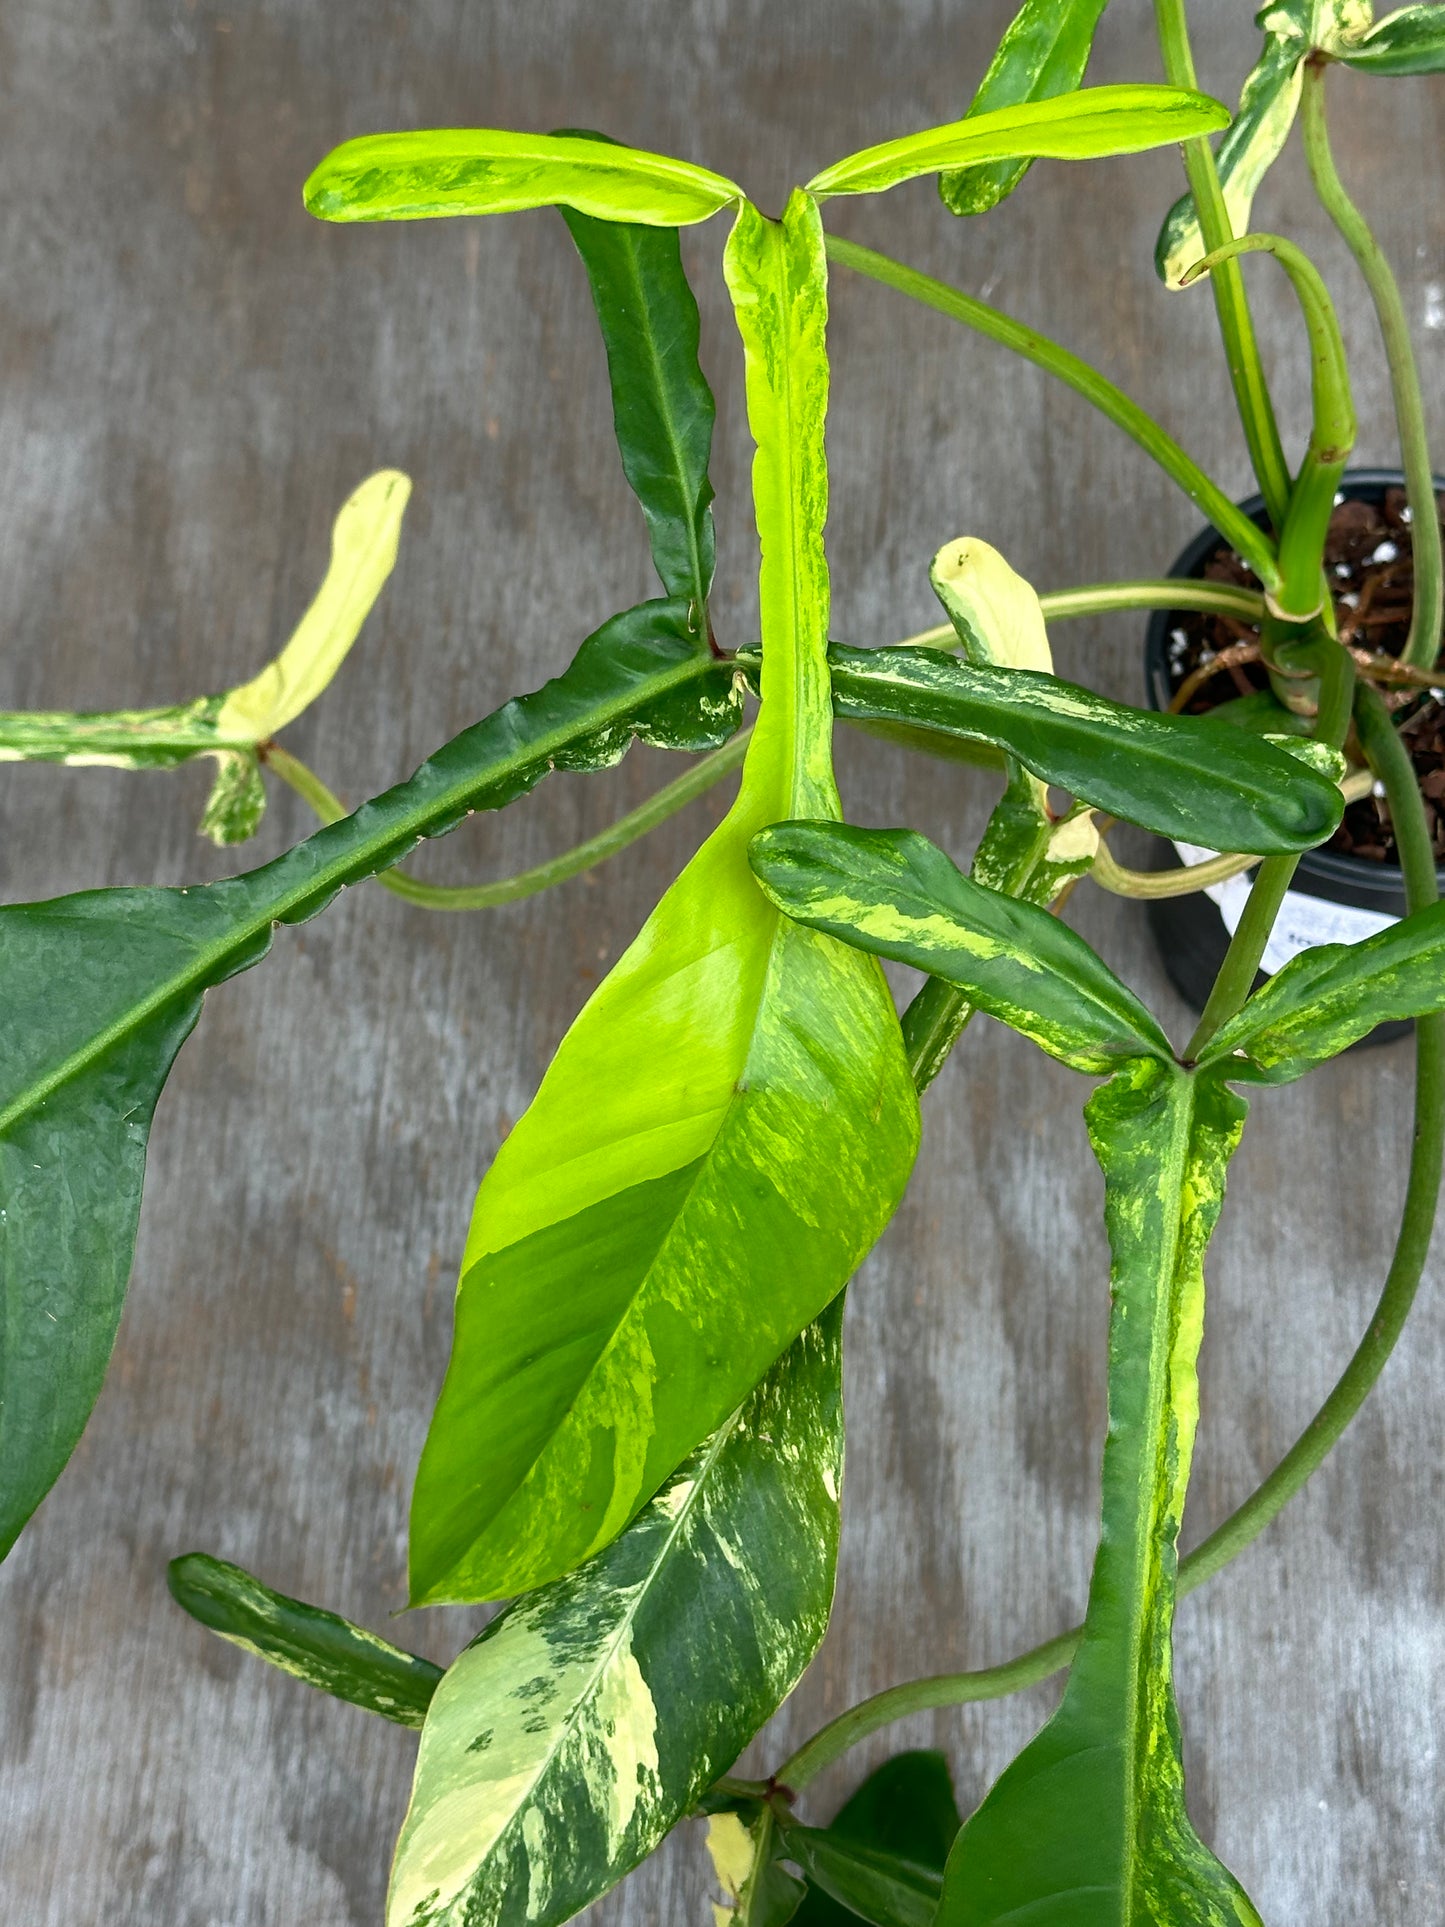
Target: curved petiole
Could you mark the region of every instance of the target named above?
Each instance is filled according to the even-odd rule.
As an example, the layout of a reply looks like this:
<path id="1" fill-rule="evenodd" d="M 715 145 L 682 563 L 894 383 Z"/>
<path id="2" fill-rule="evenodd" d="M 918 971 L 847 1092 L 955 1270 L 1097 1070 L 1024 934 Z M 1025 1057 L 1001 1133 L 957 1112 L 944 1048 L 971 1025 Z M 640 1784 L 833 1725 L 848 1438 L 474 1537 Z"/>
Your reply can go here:
<path id="1" fill-rule="evenodd" d="M 1335 494 L 1358 431 L 1344 347 L 1336 313 L 1323 279 L 1304 251 L 1283 236 L 1256 232 L 1216 248 L 1185 272 L 1180 285 L 1188 285 L 1223 262 L 1257 251 L 1272 255 L 1288 275 L 1300 304 L 1310 344 L 1312 372 L 1312 424 L 1308 447 L 1292 490 L 1279 543 L 1280 588 L 1270 592 L 1271 610 L 1291 623 L 1305 623 L 1320 613 L 1324 603 L 1321 561 Z"/>
<path id="2" fill-rule="evenodd" d="M 394 894 L 419 907 L 444 911 L 464 911 L 495 907 L 529 897 L 591 869 L 632 844 L 741 767 L 752 732 L 750 727 L 741 730 L 719 749 L 699 759 L 686 772 L 609 827 L 567 851 L 525 871 L 481 885 L 451 886 L 428 884 L 397 869 L 380 872 L 375 880 Z M 328 825 L 348 815 L 347 807 L 308 766 L 274 743 L 263 747 L 261 760 Z"/>
<path id="3" fill-rule="evenodd" d="M 1008 348 L 1066 383 L 1122 430 L 1174 480 L 1252 568 L 1269 591 L 1278 588 L 1281 579 L 1278 559 L 1269 537 L 1247 517 L 1159 424 L 1112 382 L 1061 344 L 969 295 L 871 249 L 830 234 L 825 238 L 829 259 L 891 287 Z"/>
<path id="4" fill-rule="evenodd" d="M 1410 631 L 1400 659 L 1422 670 L 1433 667 L 1440 649 L 1445 566 L 1419 374 L 1399 286 L 1382 249 L 1340 180 L 1330 148 L 1325 115 L 1325 64 L 1311 61 L 1306 64 L 1303 87 L 1303 129 L 1306 158 L 1318 198 L 1349 247 L 1371 294 L 1386 352 L 1412 523 L 1411 539 L 1414 568 L 1414 594 Z"/>
<path id="5" fill-rule="evenodd" d="M 1290 480 L 1238 263 L 1225 260 L 1210 280 L 1237 408 L 1253 466 L 1274 527 L 1283 528 L 1291 493 Z M 1207 248 L 1218 249 L 1233 236 L 1215 155 L 1207 139 L 1197 137 L 1184 143 L 1185 170 Z M 1173 85 L 1192 87 L 1197 83 L 1183 0 L 1155 0 L 1156 27 L 1166 76 Z"/>

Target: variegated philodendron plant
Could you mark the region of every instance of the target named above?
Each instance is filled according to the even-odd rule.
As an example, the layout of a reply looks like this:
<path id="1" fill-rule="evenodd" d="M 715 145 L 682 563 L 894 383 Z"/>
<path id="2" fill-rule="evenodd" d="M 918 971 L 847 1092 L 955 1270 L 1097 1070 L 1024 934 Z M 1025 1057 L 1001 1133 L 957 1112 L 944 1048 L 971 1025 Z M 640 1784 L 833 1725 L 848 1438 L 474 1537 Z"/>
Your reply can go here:
<path id="1" fill-rule="evenodd" d="M 473 909 L 523 896 L 597 863 L 739 768 L 736 800 L 577 1018 L 481 1185 L 460 1272 L 452 1353 L 417 1473 L 410 1520 L 410 1604 L 512 1600 L 445 1671 L 205 1554 L 172 1563 L 174 1597 L 200 1622 L 310 1684 L 421 1732 L 414 1787 L 392 1868 L 387 1927 L 554 1927 L 609 1889 L 687 1817 L 706 1814 L 724 1921 L 928 1927 L 1227 1927 L 1259 1916 L 1188 1820 L 1171 1665 L 1174 1602 L 1252 1539 L 1323 1458 L 1369 1390 L 1411 1304 L 1433 1219 L 1445 1132 L 1445 915 L 1395 695 L 1438 678 L 1442 566 L 1417 375 L 1394 278 L 1333 169 L 1323 111 L 1331 64 L 1391 75 L 1445 71 L 1445 6 L 1413 5 L 1376 22 L 1368 0 L 1280 0 L 1259 15 L 1265 47 L 1234 115 L 1197 90 L 1182 0 L 1155 0 L 1167 85 L 1080 86 L 1104 0 L 1024 0 L 963 120 L 858 152 L 819 173 L 770 220 L 728 178 L 587 133 L 417 132 L 348 141 L 306 183 L 312 213 L 346 223 L 560 208 L 583 261 L 604 339 L 622 464 L 643 511 L 663 594 L 604 622 L 560 676 L 484 718 L 355 814 L 274 739 L 333 677 L 392 568 L 409 482 L 382 471 L 343 507 L 323 589 L 276 662 L 244 687 L 165 710 L 0 715 L 0 758 L 167 768 L 210 755 L 220 770 L 201 827 L 226 844 L 255 830 L 267 769 L 312 803 L 325 827 L 265 867 L 195 889 L 114 889 L 0 910 L 0 1549 L 7 1551 L 75 1448 L 106 1370 L 132 1261 L 150 1114 L 209 987 L 263 959 L 275 936 L 367 877 L 434 909 Z M 841 1714 L 764 1780 L 731 1771 L 815 1654 L 829 1619 L 840 1523 L 842 1292 L 901 1200 L 920 1137 L 919 1098 L 980 1009 L 1096 1083 L 1083 1110 L 1105 1183 L 1113 1303 L 1100 1543 L 1085 1624 L 994 1671 L 903 1683 Z M 862 650 L 830 641 L 825 429 L 829 261 L 876 278 L 1046 367 L 1146 449 L 1251 566 L 1260 590 L 1171 578 L 1035 593 L 985 541 L 960 537 L 931 563 L 945 623 L 908 641 Z M 1233 1517 L 1181 1563 L 1176 1549 L 1195 1435 L 1205 1253 L 1253 1084 L 1291 1081 L 1387 1019 L 1416 1018 L 1418 1124 L 1399 1248 L 1369 1337 L 1304 1438 Z M 1269 527 L 1242 513 L 1164 429 L 1080 358 L 973 297 L 824 231 L 824 204 L 933 173 L 953 213 L 990 211 L 1038 158 L 1080 160 L 1182 142 L 1190 191 L 1164 221 L 1158 267 L 1172 287 L 1209 279 Z M 1340 646 L 1322 544 L 1355 424 L 1341 335 L 1320 273 L 1289 239 L 1246 231 L 1253 195 L 1299 113 L 1313 182 L 1360 264 L 1381 317 L 1413 516 L 1416 599 L 1409 643 L 1387 666 Z M 1137 607 L 1200 608 L 1252 626 L 1272 687 L 1202 718 L 1135 710 L 1054 676 L 1049 622 Z M 394 868 L 423 840 L 520 798 L 552 771 L 611 767 L 635 738 L 702 758 L 614 829 L 518 878 L 446 890 Z M 676 230 L 728 213 L 724 273 L 744 353 L 761 574 L 757 641 L 728 653 L 713 634 L 712 404 Z M 1186 892 L 1248 869 L 1254 884 L 1198 1030 L 1182 1049 L 1056 912 L 1083 877 L 1121 896 Z M 962 1824 L 941 1755 L 898 1754 L 823 1827 L 798 1817 L 807 1782 L 859 1740 L 909 1711 L 1011 1691 L 1069 1665 L 1060 1708 Z M 1310 949 L 1249 994 L 1298 855 L 1334 832 L 1346 796 L 1376 784 L 1389 799 L 1411 914 L 1363 944 Z M 845 825 L 830 749 L 837 720 L 993 773 L 1003 787 L 967 874 L 917 832 Z M 1272 253 L 1297 290 L 1314 393 L 1310 437 L 1294 470 L 1286 463 L 1252 329 L 1238 257 Z M 1162 877 L 1125 869 L 1104 839 L 1116 819 L 1220 854 Z M 923 974 L 900 1020 L 878 958 Z"/>

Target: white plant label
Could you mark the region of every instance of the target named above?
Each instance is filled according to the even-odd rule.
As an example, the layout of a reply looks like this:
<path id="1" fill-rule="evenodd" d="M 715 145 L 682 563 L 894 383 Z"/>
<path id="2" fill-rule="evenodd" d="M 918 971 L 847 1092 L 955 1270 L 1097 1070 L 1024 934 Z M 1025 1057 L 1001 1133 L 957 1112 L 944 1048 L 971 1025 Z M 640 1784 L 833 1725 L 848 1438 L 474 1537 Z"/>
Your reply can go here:
<path id="1" fill-rule="evenodd" d="M 1294 957 L 1309 948 L 1326 943 L 1356 944 L 1397 922 L 1393 915 L 1332 902 L 1315 896 L 1287 890 L 1261 961 L 1261 969 L 1272 976 Z M 1233 937 L 1250 891 L 1250 873 L 1245 873 L 1208 887 L 1204 893 L 1217 905 L 1228 934 Z M 1173 847 L 1186 866 L 1211 859 L 1216 852 L 1177 842 Z"/>

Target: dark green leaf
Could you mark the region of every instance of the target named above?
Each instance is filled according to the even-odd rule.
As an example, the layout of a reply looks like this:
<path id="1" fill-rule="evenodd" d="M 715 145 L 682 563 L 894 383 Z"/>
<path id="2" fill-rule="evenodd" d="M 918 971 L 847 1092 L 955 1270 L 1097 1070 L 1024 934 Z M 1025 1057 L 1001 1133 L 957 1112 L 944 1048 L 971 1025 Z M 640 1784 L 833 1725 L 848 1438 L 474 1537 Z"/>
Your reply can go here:
<path id="1" fill-rule="evenodd" d="M 796 921 L 958 985 L 982 1008 L 1076 1069 L 1097 1075 L 1143 1053 L 1172 1061 L 1169 1044 L 1153 1018 L 1080 936 L 1047 912 L 974 883 L 920 833 L 902 830 L 864 830 L 836 824 L 785 823 L 767 829 L 754 839 L 749 856 L 768 897 Z"/>
<path id="2" fill-rule="evenodd" d="M 1171 1652 L 1178 1536 L 1197 1418 L 1196 1356 L 1203 1324 L 1203 1254 L 1221 1205 L 1225 1167 L 1243 1128 L 1244 1105 L 1220 1084 L 1147 1059 L 1122 1068 L 1088 1103 L 1089 1132 L 1106 1180 L 1106 1216 L 1112 1252 L 1108 1425 L 1104 1452 L 1102 1528 L 1082 1638 L 1058 1712 L 1009 1767 L 959 1834 L 949 1860 L 937 1927 L 1121 1927 L 1261 1927 L 1256 1912 L 1232 1876 L 1200 1842 L 1186 1813 Z"/>
<path id="3" fill-rule="evenodd" d="M 1096 27 L 1108 0 L 1026 0 L 1009 26 L 972 101 L 966 118 L 1007 106 L 1057 96 L 1077 89 L 1084 76 Z M 939 188 L 945 204 L 956 216 L 988 212 L 1019 184 L 1031 163 L 1028 159 L 950 170 L 940 175 Z"/>
<path id="4" fill-rule="evenodd" d="M 941 1752 L 920 1750 L 902 1753 L 884 1762 L 862 1783 L 837 1814 L 826 1832 L 832 1839 L 886 1854 L 941 1875 L 960 1822 L 947 1760 Z M 852 1912 L 820 1887 L 812 1887 L 797 1916 L 798 1927 L 850 1927 Z"/>
<path id="5" fill-rule="evenodd" d="M 677 231 L 596 219 L 564 207 L 561 212 L 585 266 L 606 349 L 616 433 L 625 473 L 646 517 L 654 562 L 668 594 L 691 601 L 703 622 L 714 569 L 713 491 L 707 476 L 716 405 L 698 361 L 699 321 L 697 305 L 684 271 Z"/>
<path id="6" fill-rule="evenodd" d="M 762 703 L 736 802 L 570 1028 L 534 1099 L 483 1178 L 461 1268 L 452 1355 L 413 1491 L 410 1564 L 413 1603 L 499 1598 L 548 1581 L 606 1545 L 844 1284 L 893 1213 L 916 1152 L 919 1116 L 892 1001 L 876 964 L 780 919 L 751 878 L 746 849 L 756 830 L 783 817 L 837 817 L 826 651 L 828 576 L 823 546 L 826 277 L 817 209 L 799 194 L 779 224 L 743 209 L 724 260 L 743 336 L 761 552 Z"/>
<path id="7" fill-rule="evenodd" d="M 499 808 L 524 794 L 553 769 L 597 769 L 617 762 L 634 735 L 660 745 L 698 749 L 723 742 L 741 721 L 740 695 L 729 672 L 688 634 L 686 605 L 659 601 L 618 616 L 587 640 L 564 675 L 463 732 L 403 783 L 259 870 L 196 889 L 109 889 L 0 911 L 0 1225 L 0 1557 L 64 1466 L 89 1414 L 111 1351 L 132 1259 L 150 1118 L 174 1056 L 198 1017 L 205 991 L 265 956 L 277 924 L 301 922 L 324 907 L 341 889 L 399 861 L 424 837 L 441 835 L 473 810 Z"/>
<path id="8" fill-rule="evenodd" d="M 420 1729 L 443 1669 L 393 1645 L 337 1615 L 273 1591 L 241 1568 L 197 1552 L 170 1561 L 167 1574 L 171 1594 L 185 1611 L 212 1631 L 309 1685 L 403 1725 Z"/>
<path id="9" fill-rule="evenodd" d="M 1381 1023 L 1406 1020 L 1445 1010 L 1445 901 L 1422 909 L 1360 943 L 1319 945 L 1291 959 L 1213 1038 L 1200 1061 L 1221 1067 L 1228 1076 L 1272 1083 L 1286 1083 L 1339 1053 Z"/>
<path id="10" fill-rule="evenodd" d="M 450 1669 L 437 1690 L 422 1738 L 411 1803 L 397 1848 L 387 1915 L 389 1927 L 545 1927 L 568 1919 L 647 1855 L 739 1753 L 792 1687 L 824 1636 L 834 1587 L 842 1460 L 840 1300 L 797 1340 L 743 1406 L 688 1461 L 626 1531 L 577 1571 L 519 1602 L 491 1623 Z M 735 1814 L 714 1819 L 742 1834 Z"/>
<path id="11" fill-rule="evenodd" d="M 879 1927 L 932 1927 L 942 1889 L 942 1872 L 819 1829 L 790 1824 L 783 1829 L 782 1851 L 803 1869 L 810 1882 L 850 1914 Z"/>
<path id="12" fill-rule="evenodd" d="M 830 651 L 835 709 L 841 718 L 894 721 L 997 744 L 1043 781 L 1067 790 L 1079 800 L 1165 836 L 1224 851 L 1258 854 L 1288 853 L 1314 847 L 1336 828 L 1344 806 L 1336 786 L 1276 746 L 1214 727 L 1205 719 L 1157 714 L 1110 701 L 1079 686 L 1040 673 L 969 665 L 941 651 L 912 647 L 859 650 L 835 644 Z"/>
<path id="13" fill-rule="evenodd" d="M 1337 56 L 1350 66 L 1373 73 L 1394 76 L 1422 75 L 1445 71 L 1445 5 L 1423 4 L 1402 8 L 1378 21 L 1362 39 L 1355 41 Z"/>
<path id="14" fill-rule="evenodd" d="M 920 1749 L 903 1752 L 883 1762 L 865 1779 L 836 1815 L 827 1831 L 855 1843 L 870 1846 L 926 1867 L 942 1870 L 961 1822 L 947 1759 L 941 1751 Z"/>

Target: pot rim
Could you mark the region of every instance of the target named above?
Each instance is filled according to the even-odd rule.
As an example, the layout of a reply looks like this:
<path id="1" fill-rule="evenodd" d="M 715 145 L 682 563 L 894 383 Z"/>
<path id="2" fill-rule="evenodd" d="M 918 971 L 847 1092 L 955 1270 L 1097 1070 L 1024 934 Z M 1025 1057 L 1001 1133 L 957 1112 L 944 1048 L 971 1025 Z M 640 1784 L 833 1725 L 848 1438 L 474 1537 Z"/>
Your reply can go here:
<path id="1" fill-rule="evenodd" d="M 1296 878 L 1311 874 L 1323 880 L 1365 892 L 1396 896 L 1403 891 L 1403 872 L 1398 864 L 1357 857 L 1353 854 L 1317 849 L 1303 853 Z M 1155 673 L 1162 668 L 1165 642 L 1173 619 L 1181 612 L 1157 608 L 1150 612 L 1144 642 L 1144 669 L 1147 701 L 1157 712 L 1163 709 Z M 1336 493 L 1346 498 L 1367 499 L 1392 487 L 1404 487 L 1403 470 L 1389 467 L 1360 467 L 1345 470 Z M 1206 524 L 1178 555 L 1166 573 L 1166 578 L 1197 579 L 1200 566 L 1221 541 L 1228 541 L 1212 524 Z M 1240 510 L 1263 528 L 1270 526 L 1262 495 L 1255 494 L 1238 502 Z M 1433 476 L 1436 494 L 1445 493 L 1445 476 Z M 1445 892 L 1445 863 L 1437 864 L 1437 876 Z"/>

